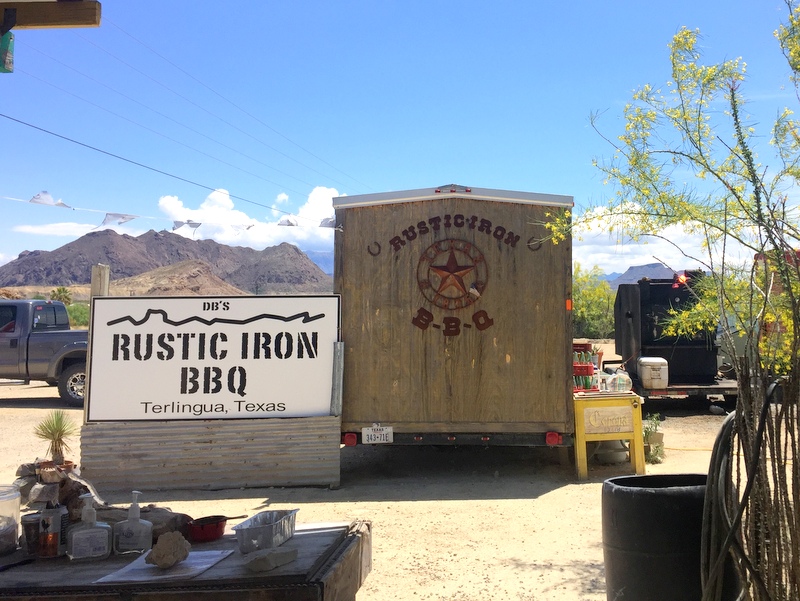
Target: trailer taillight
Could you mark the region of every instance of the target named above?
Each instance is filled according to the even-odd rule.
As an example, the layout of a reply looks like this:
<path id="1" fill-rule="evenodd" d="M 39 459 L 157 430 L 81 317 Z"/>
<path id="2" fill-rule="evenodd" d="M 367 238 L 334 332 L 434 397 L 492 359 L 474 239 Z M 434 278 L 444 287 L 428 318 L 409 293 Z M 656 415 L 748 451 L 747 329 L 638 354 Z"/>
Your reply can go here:
<path id="1" fill-rule="evenodd" d="M 563 438 L 561 434 L 557 432 L 550 431 L 546 433 L 545 437 L 545 441 L 548 446 L 557 446 L 563 444 Z"/>
<path id="2" fill-rule="evenodd" d="M 356 433 L 349 432 L 342 435 L 342 442 L 345 446 L 352 447 L 357 446 L 358 437 Z"/>

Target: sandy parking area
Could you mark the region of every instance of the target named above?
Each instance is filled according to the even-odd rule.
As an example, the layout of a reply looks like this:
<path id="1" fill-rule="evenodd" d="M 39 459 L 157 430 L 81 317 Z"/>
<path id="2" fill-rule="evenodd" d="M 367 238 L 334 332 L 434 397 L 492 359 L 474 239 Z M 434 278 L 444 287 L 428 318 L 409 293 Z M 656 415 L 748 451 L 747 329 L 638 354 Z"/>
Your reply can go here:
<path id="1" fill-rule="evenodd" d="M 573 467 L 560 465 L 556 454 L 546 449 L 504 448 L 406 448 L 368 447 L 343 450 L 341 487 L 335 491 L 323 488 L 269 488 L 207 492 L 175 491 L 143 494 L 142 503 L 153 503 L 197 517 L 214 514 L 251 515 L 267 507 L 276 509 L 299 508 L 298 523 L 360 519 L 373 521 L 373 568 L 357 598 L 361 600 L 476 600 L 518 601 L 579 600 L 602 601 L 605 597 L 600 508 L 602 480 L 630 472 L 629 465 L 590 466 L 589 481 L 577 483 Z M 12 483 L 17 466 L 46 453 L 46 444 L 33 436 L 34 425 L 52 408 L 61 407 L 55 388 L 37 383 L 26 386 L 0 386 L 0 484 Z M 667 457 L 663 464 L 646 466 L 648 473 L 706 473 L 712 445 L 723 418 L 702 408 L 686 408 L 676 404 L 653 406 L 667 416 L 663 424 Z M 101 492 L 110 503 L 127 503 L 128 495 Z M 82 410 L 67 409 L 77 422 L 82 422 Z M 78 459 L 81 441 L 75 440 L 71 456 Z"/>

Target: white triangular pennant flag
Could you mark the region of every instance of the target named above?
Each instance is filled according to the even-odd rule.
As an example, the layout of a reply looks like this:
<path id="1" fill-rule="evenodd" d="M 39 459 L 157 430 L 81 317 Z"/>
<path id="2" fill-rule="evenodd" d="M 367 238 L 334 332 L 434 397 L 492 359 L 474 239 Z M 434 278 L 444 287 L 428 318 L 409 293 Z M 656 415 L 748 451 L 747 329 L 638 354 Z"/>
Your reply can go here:
<path id="1" fill-rule="evenodd" d="M 328 217 L 330 218 L 325 218 L 321 220 L 320 225 L 320 227 L 324 227 L 335 228 L 336 226 L 336 221 L 335 217 Z"/>
<path id="2" fill-rule="evenodd" d="M 185 225 L 186 225 L 195 230 L 203 224 L 199 222 L 189 221 L 173 221 L 174 225 L 172 231 L 179 229 Z"/>
<path id="3" fill-rule="evenodd" d="M 282 226 L 298 226 L 298 221 L 296 217 L 292 215 L 283 216 L 279 221 L 277 225 Z"/>
<path id="4" fill-rule="evenodd" d="M 123 224 L 138 217 L 135 215 L 116 213 L 106 213 L 105 217 L 102 223 L 96 227 L 101 227 L 113 223 L 119 225 Z"/>
<path id="5" fill-rule="evenodd" d="M 43 191 L 38 193 L 31 198 L 29 202 L 31 203 L 52 206 L 56 206 L 66 208 L 71 208 L 60 200 L 56 201 L 53 198 L 47 191 Z"/>

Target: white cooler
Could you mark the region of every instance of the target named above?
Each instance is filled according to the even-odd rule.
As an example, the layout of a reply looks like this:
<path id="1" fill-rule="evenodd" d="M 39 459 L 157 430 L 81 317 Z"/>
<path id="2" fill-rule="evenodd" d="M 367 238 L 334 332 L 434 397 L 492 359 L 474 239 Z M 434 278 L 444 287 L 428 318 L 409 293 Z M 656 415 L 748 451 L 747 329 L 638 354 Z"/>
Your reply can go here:
<path id="1" fill-rule="evenodd" d="M 666 388 L 668 385 L 668 363 L 666 359 L 658 357 L 640 357 L 637 361 L 637 372 L 644 388 L 653 389 Z"/>

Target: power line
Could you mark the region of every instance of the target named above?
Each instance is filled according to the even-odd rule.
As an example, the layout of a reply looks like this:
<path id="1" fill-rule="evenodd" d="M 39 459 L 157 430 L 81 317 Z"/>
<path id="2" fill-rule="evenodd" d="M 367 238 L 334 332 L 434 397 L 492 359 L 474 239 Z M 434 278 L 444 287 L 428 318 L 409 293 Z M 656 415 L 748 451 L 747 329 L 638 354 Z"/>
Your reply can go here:
<path id="1" fill-rule="evenodd" d="M 312 187 L 316 184 L 314 184 L 293 176 L 238 150 L 179 121 L 112 87 L 69 65 L 33 46 L 25 45 L 64 67 L 138 105 L 202 137 L 280 174 Z M 17 69 L 18 72 L 23 73 L 74 97 L 111 114 L 121 119 L 126 120 L 147 130 L 211 158 L 268 182 L 300 194 L 299 192 L 240 168 L 174 139 L 92 102 L 21 69 Z"/>
<path id="2" fill-rule="evenodd" d="M 349 178 L 365 188 L 371 190 L 369 186 L 360 181 L 356 178 L 342 171 L 330 163 L 299 144 L 246 110 L 170 60 L 122 28 L 106 17 L 103 21 L 111 25 L 143 47 L 173 67 L 229 104 L 241 112 L 292 144 L 307 154 L 343 175 Z"/>
<path id="3" fill-rule="evenodd" d="M 118 118 L 126 121 L 143 129 L 211 159 L 261 180 L 280 187 L 286 190 L 302 195 L 303 193 L 285 186 L 223 160 L 177 140 L 147 126 L 137 122 L 129 118 L 114 112 L 91 101 L 66 90 L 44 80 L 30 73 L 17 69 L 17 71 L 38 80 L 47 85 L 59 90 L 64 93 L 72 96 L 96 108 L 104 111 Z M 313 187 L 313 184 L 299 180 L 299 181 Z"/>
<path id="4" fill-rule="evenodd" d="M 111 152 L 92 146 L 88 144 L 12 117 L 6 114 L 0 113 L 1 117 L 71 143 L 148 170 L 185 183 L 213 192 L 218 189 L 194 181 L 121 156 Z M 290 212 L 260 203 L 237 195 L 229 194 L 230 198 L 239 200 L 274 211 L 316 223 L 316 220 L 296 215 Z"/>
<path id="5" fill-rule="evenodd" d="M 339 181 L 296 159 L 276 148 L 268 144 L 259 138 L 240 128 L 218 115 L 195 102 L 127 62 L 78 33 L 73 34 L 105 53 L 112 58 L 155 83 L 196 108 L 215 118 L 242 134 L 261 144 L 267 148 L 304 167 L 323 177 L 331 180 L 343 186 L 347 186 L 343 182 Z"/>

